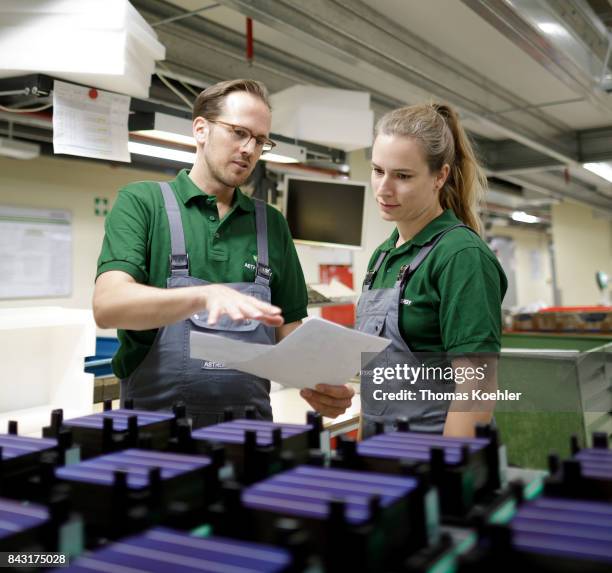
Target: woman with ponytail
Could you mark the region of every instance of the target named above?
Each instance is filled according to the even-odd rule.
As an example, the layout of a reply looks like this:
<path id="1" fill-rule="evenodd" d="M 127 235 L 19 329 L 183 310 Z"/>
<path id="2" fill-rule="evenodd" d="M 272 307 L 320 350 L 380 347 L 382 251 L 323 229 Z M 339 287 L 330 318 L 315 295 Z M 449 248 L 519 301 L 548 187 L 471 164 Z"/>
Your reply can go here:
<path id="1" fill-rule="evenodd" d="M 395 223 L 396 227 L 389 238 L 377 248 L 370 260 L 357 311 L 357 329 L 392 340 L 388 349 L 369 362 L 362 371 L 362 433 L 364 437 L 393 426 L 399 418 L 406 418 L 411 430 L 455 436 L 474 436 L 475 424 L 491 422 L 494 402 L 479 400 L 473 390 L 496 391 L 495 358 L 501 343 L 501 303 L 507 287 L 507 280 L 497 259 L 481 237 L 482 226 L 477 210 L 486 190 L 486 179 L 455 110 L 445 104 L 425 104 L 400 108 L 387 113 L 377 123 L 372 153 L 372 186 L 381 218 Z"/>

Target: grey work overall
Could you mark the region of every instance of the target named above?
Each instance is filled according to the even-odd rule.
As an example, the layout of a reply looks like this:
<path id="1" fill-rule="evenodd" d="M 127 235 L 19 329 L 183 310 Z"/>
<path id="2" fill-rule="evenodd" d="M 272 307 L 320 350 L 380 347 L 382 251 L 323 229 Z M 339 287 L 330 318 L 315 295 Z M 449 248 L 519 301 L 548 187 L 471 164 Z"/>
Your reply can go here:
<path id="1" fill-rule="evenodd" d="M 194 428 L 212 424 L 222 421 L 224 409 L 231 406 L 238 417 L 244 417 L 245 406 L 255 406 L 258 419 L 273 420 L 269 395 L 270 381 L 249 374 L 225 368 L 223 364 L 199 359 L 190 359 L 190 330 L 220 334 L 229 338 L 264 344 L 275 344 L 275 329 L 253 320 L 235 321 L 224 315 L 215 325 L 207 325 L 208 311 L 202 311 L 185 320 L 160 328 L 152 346 L 143 361 L 129 377 L 121 381 L 121 400 L 133 399 L 135 408 L 149 410 L 169 409 L 178 401 L 184 402 Z M 167 289 L 211 284 L 189 275 L 189 258 L 186 251 L 182 221 L 176 196 L 168 183 L 160 183 L 169 222 L 171 244 L 170 275 L 167 281 Z M 254 283 L 226 283 L 227 287 L 269 303 L 271 299 L 266 209 L 265 202 L 255 200 L 257 246 L 257 269 Z"/>
<path id="2" fill-rule="evenodd" d="M 357 308 L 356 328 L 362 332 L 391 339 L 391 344 L 364 367 L 369 371 L 377 367 L 392 367 L 399 362 L 417 367 L 423 362 L 414 354 L 404 340 L 399 329 L 399 311 L 406 283 L 441 239 L 452 230 L 466 225 L 458 224 L 443 231 L 423 246 L 410 264 L 402 267 L 393 288 L 372 289 L 372 283 L 386 256 L 388 251 L 381 252 L 373 268 L 366 276 Z M 361 382 L 362 430 L 364 439 L 374 434 L 376 422 L 383 422 L 386 431 L 393 427 L 395 420 L 399 417 L 407 418 L 412 431 L 442 433 L 450 401 L 419 400 L 375 400 L 375 390 L 383 390 L 395 393 L 405 390 L 411 390 L 417 393 L 422 389 L 428 388 L 437 391 L 441 389 L 435 380 L 422 380 L 408 381 L 400 379 L 388 381 L 380 385 L 375 384 L 371 375 L 365 376 L 362 373 Z M 454 389 L 454 384 L 444 383 L 443 390 L 451 393 Z"/>

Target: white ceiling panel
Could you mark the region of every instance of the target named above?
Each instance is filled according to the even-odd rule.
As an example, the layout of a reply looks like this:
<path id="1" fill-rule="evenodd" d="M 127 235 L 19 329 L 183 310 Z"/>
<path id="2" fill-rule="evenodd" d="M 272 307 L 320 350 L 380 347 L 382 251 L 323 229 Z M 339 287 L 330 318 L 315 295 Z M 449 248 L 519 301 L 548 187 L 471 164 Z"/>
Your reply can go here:
<path id="1" fill-rule="evenodd" d="M 534 104 L 552 100 L 573 99 L 576 95 L 524 52 L 477 15 L 459 0 L 363 0 L 367 5 L 391 18 L 400 25 L 437 46 L 441 50 L 489 78 L 494 82 Z"/>
<path id="2" fill-rule="evenodd" d="M 367 5 L 393 20 L 399 25 L 424 39 L 502 87 L 533 105 L 575 100 L 578 96 L 522 50 L 507 39 L 459 0 L 363 0 Z M 257 41 L 278 47 L 279 51 L 296 56 L 344 77 L 361 83 L 370 88 L 383 92 L 409 104 L 432 96 L 428 93 L 409 84 L 410 78 L 390 79 L 388 75 L 367 64 L 349 56 L 339 57 L 258 22 L 253 22 L 255 59 L 257 57 Z M 541 110 L 568 124 L 569 128 L 576 129 L 606 120 L 587 103 L 577 105 L 572 103 L 568 108 L 559 107 L 560 113 L 555 113 L 554 108 L 545 107 Z M 218 6 L 200 13 L 200 16 L 240 33 L 245 33 L 245 16 L 229 8 Z M 199 0 L 171 0 L 170 3 L 189 11 L 215 4 Z M 566 109 L 572 112 L 568 115 Z"/>
<path id="3" fill-rule="evenodd" d="M 573 129 L 588 129 L 605 125 L 612 125 L 612 116 L 596 109 L 591 105 L 585 102 L 570 103 L 550 106 L 546 107 L 544 111 L 549 115 L 570 124 Z M 609 96 L 612 100 L 612 95 Z"/>

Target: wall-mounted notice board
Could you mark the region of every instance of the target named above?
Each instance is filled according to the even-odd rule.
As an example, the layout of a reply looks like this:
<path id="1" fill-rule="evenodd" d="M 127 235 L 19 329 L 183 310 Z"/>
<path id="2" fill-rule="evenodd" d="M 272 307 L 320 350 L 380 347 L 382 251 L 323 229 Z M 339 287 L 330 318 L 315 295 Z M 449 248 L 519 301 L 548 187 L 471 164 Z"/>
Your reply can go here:
<path id="1" fill-rule="evenodd" d="M 72 288 L 72 232 L 71 213 L 65 210 L 47 209 L 35 209 L 0 205 L 0 299 L 8 299 L 70 296 Z"/>

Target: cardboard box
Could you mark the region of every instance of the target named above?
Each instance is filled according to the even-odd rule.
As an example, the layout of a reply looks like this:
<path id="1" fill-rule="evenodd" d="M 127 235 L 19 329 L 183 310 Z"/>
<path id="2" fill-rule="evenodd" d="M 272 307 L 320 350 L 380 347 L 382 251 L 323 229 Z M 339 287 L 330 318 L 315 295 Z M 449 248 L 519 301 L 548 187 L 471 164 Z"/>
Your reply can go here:
<path id="1" fill-rule="evenodd" d="M 535 321 L 534 322 L 535 313 L 521 313 L 513 316 L 512 329 L 516 331 L 532 331 L 536 330 Z"/>

